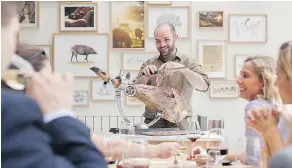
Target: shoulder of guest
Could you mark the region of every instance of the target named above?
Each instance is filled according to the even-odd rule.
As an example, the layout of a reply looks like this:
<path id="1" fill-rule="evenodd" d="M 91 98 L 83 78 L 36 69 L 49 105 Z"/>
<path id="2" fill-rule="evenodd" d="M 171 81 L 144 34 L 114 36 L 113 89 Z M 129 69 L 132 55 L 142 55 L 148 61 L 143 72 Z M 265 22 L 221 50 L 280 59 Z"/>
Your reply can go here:
<path id="1" fill-rule="evenodd" d="M 1 106 L 2 114 L 5 113 L 5 115 L 12 116 L 16 116 L 15 121 L 19 119 L 24 120 L 30 118 L 42 118 L 42 114 L 40 109 L 36 102 L 34 100 L 27 96 L 22 92 L 15 91 L 8 89 L 3 89 L 2 87 L 1 98 L 2 99 Z"/>
<path id="2" fill-rule="evenodd" d="M 271 104 L 273 103 L 268 100 L 262 99 L 256 99 L 251 101 L 246 105 L 245 110 L 246 112 L 252 108 L 255 107 L 260 106 L 266 104 Z"/>

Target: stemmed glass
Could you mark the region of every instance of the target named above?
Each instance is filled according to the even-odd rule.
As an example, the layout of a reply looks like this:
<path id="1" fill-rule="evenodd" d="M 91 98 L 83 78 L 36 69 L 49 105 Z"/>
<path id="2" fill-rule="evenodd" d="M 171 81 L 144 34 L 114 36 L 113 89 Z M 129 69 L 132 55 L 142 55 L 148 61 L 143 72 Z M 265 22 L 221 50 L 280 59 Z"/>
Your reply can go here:
<path id="1" fill-rule="evenodd" d="M 200 126 L 198 121 L 193 118 L 191 118 L 189 122 L 189 126 L 186 132 L 186 138 L 190 140 L 192 143 L 192 147 L 198 138 L 199 139 L 201 136 Z"/>
<path id="2" fill-rule="evenodd" d="M 135 133 L 135 129 L 132 123 L 124 122 L 126 121 L 121 121 L 121 122 L 120 126 L 119 131 L 120 136 L 121 134 L 134 135 Z"/>
<path id="3" fill-rule="evenodd" d="M 209 130 L 207 146 L 208 159 L 207 163 L 207 167 L 209 167 L 211 165 L 222 165 L 222 161 L 228 153 L 228 143 L 226 133 L 224 129 L 218 128 L 213 128 Z M 220 144 L 216 143 L 212 140 L 214 138 L 220 138 L 219 143 Z"/>

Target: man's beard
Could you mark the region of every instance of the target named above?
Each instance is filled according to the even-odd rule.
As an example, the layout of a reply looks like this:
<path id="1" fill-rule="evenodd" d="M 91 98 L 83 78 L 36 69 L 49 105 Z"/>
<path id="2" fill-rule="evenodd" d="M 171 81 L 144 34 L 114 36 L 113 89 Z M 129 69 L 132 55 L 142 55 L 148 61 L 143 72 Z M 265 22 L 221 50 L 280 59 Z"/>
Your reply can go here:
<path id="1" fill-rule="evenodd" d="M 170 54 L 174 51 L 175 47 L 174 45 L 172 46 L 166 51 L 165 52 L 161 51 L 161 50 L 160 48 L 160 52 L 159 50 L 161 56 L 167 59 L 168 56 L 170 56 Z"/>

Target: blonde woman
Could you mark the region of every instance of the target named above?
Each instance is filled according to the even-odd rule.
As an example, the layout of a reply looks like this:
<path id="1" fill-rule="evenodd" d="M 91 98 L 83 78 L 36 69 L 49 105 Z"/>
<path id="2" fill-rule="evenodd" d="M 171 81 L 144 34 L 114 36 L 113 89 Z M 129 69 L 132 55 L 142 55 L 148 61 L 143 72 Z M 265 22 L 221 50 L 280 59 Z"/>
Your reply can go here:
<path id="1" fill-rule="evenodd" d="M 270 57 L 264 56 L 254 56 L 246 59 L 243 67 L 237 80 L 240 90 L 240 97 L 250 102 L 245 106 L 245 113 L 254 107 L 258 107 L 264 104 L 268 105 L 281 106 L 281 100 L 276 88 L 274 85 L 275 80 L 276 79 L 272 77 L 275 76 L 276 70 L 276 64 L 274 60 Z M 260 156 L 255 158 L 253 155 L 253 148 L 254 148 L 253 144 L 247 144 L 245 153 L 239 154 L 229 154 L 226 159 L 233 160 L 233 161 L 239 159 L 242 163 L 250 165 L 259 165 L 261 160 Z M 245 135 L 247 138 L 252 137 L 259 137 L 261 141 L 262 150 L 262 154 L 264 153 L 268 153 L 269 149 L 266 144 L 264 140 L 260 138 L 256 131 L 246 126 Z M 285 128 L 284 124 L 282 120 L 280 120 L 278 125 L 282 133 L 285 137 Z"/>
<path id="2" fill-rule="evenodd" d="M 257 132 L 265 141 L 271 153 L 266 153 L 267 158 L 265 161 L 265 165 L 268 165 L 269 158 L 273 153 L 277 152 L 287 146 L 292 144 L 292 129 L 291 131 L 292 120 L 291 113 L 292 113 L 291 109 L 292 99 L 292 41 L 281 44 L 279 55 L 277 63 L 277 79 L 275 83 L 279 90 L 280 95 L 282 99 L 284 106 L 277 109 L 264 107 L 260 108 L 253 108 L 248 112 L 247 121 L 248 126 Z M 280 132 L 279 128 L 277 126 L 277 121 L 279 117 L 285 119 L 289 124 L 289 136 L 287 141 L 285 142 L 283 137 Z"/>

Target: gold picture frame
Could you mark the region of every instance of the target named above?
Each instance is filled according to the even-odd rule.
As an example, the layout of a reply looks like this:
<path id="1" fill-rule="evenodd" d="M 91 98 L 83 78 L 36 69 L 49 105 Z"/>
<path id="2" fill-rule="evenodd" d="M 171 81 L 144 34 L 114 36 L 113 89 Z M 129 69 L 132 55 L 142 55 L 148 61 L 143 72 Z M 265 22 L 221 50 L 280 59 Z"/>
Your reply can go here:
<path id="1" fill-rule="evenodd" d="M 109 35 L 106 33 L 95 33 L 87 32 L 81 33 L 73 32 L 69 33 L 55 33 L 53 36 L 53 64 L 54 70 L 60 72 L 58 73 L 63 73 L 68 72 L 72 73 L 75 78 L 95 78 L 98 76 L 88 68 L 91 67 L 96 66 L 109 73 L 109 57 L 110 53 L 109 48 Z M 84 55 L 84 54 L 79 55 L 77 51 L 74 55 L 73 49 L 77 46 L 93 48 L 94 50 L 93 54 Z M 67 39 L 61 39 L 68 35 Z M 88 53 L 90 53 L 92 50 L 90 49 Z M 67 68 L 63 66 L 67 65 Z M 77 72 L 75 68 L 78 68 Z M 79 42 L 82 41 L 82 43 Z"/>
<path id="2" fill-rule="evenodd" d="M 110 37 L 110 48 L 113 50 L 129 50 L 136 51 L 138 50 L 142 51 L 146 49 L 145 36 L 146 29 L 145 14 L 146 9 L 144 1 L 116 1 L 114 2 L 110 2 L 110 32 L 111 30 Z M 134 14 L 133 11 L 137 11 Z M 131 18 L 132 20 L 128 19 Z M 137 20 L 139 21 L 132 21 Z"/>
<path id="3" fill-rule="evenodd" d="M 60 32 L 98 32 L 98 2 L 85 2 L 87 1 L 81 2 L 77 2 L 71 1 L 73 2 L 59 2 L 59 12 L 60 24 L 59 26 Z M 74 10 L 73 14 L 71 12 Z M 70 13 L 72 14 L 68 15 L 66 15 Z"/>
<path id="4" fill-rule="evenodd" d="M 24 29 L 37 28 L 37 30 L 40 26 L 40 4 L 39 6 L 40 1 L 22 1 L 20 7 L 18 11 L 19 17 L 19 18 L 20 29 Z M 29 23 L 31 22 L 31 18 L 34 18 L 34 22 L 37 22 L 35 23 Z M 34 3 L 33 5 L 32 7 L 32 3 Z"/>

